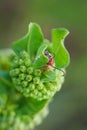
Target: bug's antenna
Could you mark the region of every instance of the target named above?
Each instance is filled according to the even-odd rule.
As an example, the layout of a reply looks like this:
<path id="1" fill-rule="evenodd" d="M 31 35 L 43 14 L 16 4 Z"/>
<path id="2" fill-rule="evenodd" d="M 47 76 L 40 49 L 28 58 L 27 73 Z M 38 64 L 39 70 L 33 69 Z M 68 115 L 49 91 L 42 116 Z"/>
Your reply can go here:
<path id="1" fill-rule="evenodd" d="M 59 69 L 54 66 L 51 66 L 54 68 L 64 73 L 62 74 L 65 75 L 65 71 L 61 69 Z"/>

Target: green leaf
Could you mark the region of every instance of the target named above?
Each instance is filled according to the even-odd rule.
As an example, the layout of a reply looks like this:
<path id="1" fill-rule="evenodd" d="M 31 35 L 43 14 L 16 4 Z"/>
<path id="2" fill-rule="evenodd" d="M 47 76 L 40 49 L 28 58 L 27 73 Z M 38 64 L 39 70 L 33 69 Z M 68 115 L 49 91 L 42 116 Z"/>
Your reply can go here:
<path id="1" fill-rule="evenodd" d="M 53 29 L 52 32 L 52 41 L 53 45 L 52 46 L 53 52 L 55 55 L 54 59 L 55 61 L 55 66 L 58 68 L 63 68 L 67 67 L 70 61 L 70 59 L 69 54 L 64 45 L 64 39 L 69 33 L 69 31 L 64 28 L 61 28 L 57 29 Z"/>
<path id="2" fill-rule="evenodd" d="M 29 115 L 30 119 L 31 118 L 34 116 L 48 104 L 48 100 L 45 100 L 39 101 L 32 98 L 27 98 L 26 100 L 23 96 L 19 101 L 18 104 L 18 108 L 16 109 L 17 115 Z"/>
<path id="3" fill-rule="evenodd" d="M 40 25 L 38 25 L 34 23 L 30 23 L 29 26 L 29 35 L 28 48 L 29 53 L 31 58 L 34 57 L 37 52 L 38 49 L 43 41 L 43 35 L 39 26 Z"/>
<path id="4" fill-rule="evenodd" d="M 29 34 L 28 32 L 25 36 L 17 41 L 13 42 L 13 43 L 12 47 L 16 54 L 19 55 L 20 52 L 25 50 L 26 52 L 27 50 L 28 42 L 29 38 Z"/>
<path id="5" fill-rule="evenodd" d="M 44 51 L 47 49 L 48 45 L 49 44 L 43 43 L 38 50 L 35 60 L 34 64 L 34 68 L 39 68 L 44 66 L 45 64 L 46 66 L 46 62 L 47 64 L 49 60 L 47 56 L 44 55 Z"/>
<path id="6" fill-rule="evenodd" d="M 54 71 L 50 71 L 48 72 L 49 71 L 45 72 L 42 78 L 42 81 L 45 82 L 55 82 L 56 80 L 56 72 Z"/>

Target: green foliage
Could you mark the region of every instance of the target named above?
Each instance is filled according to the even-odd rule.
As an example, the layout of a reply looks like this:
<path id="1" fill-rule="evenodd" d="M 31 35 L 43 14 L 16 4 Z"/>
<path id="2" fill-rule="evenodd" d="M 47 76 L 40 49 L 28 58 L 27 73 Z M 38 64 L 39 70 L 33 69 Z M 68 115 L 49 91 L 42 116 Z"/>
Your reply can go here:
<path id="1" fill-rule="evenodd" d="M 15 53 L 19 55 L 20 52 L 25 50 L 26 52 L 27 50 L 27 46 L 29 38 L 29 33 L 21 39 L 17 41 L 15 41 L 12 46 L 12 47 L 15 52 Z"/>
<path id="2" fill-rule="evenodd" d="M 47 64 L 45 63 L 46 64 L 42 64 L 43 62 L 42 58 L 43 59 L 45 58 L 41 57 L 40 56 L 40 61 L 38 62 L 37 63 L 35 59 L 35 61 L 39 67 L 39 69 L 36 68 L 35 64 L 34 62 L 34 66 L 30 59 L 28 55 L 28 53 L 23 51 L 23 52 L 20 53 L 19 56 L 15 56 L 13 61 L 11 70 L 10 71 L 10 75 L 14 84 L 15 88 L 20 92 L 26 97 L 30 97 L 35 99 L 38 100 L 47 100 L 51 98 L 55 93 L 55 92 L 59 90 L 61 84 L 60 82 L 62 77 L 62 82 L 63 80 L 62 72 L 57 71 L 59 70 L 53 71 L 55 70 L 50 71 L 47 71 L 42 68 L 41 67 L 45 65 Z M 41 55 L 42 55 L 42 50 L 43 50 L 45 46 L 46 49 L 46 47 L 44 43 L 42 47 L 42 44 L 38 51 L 38 56 Z M 23 60 L 22 64 L 20 66 L 19 61 L 22 60 Z M 17 60 L 16 66 L 13 64 L 15 64 L 15 60 Z M 40 64 L 39 64 L 41 60 L 42 60 L 41 64 Z M 25 59 L 27 56 L 27 60 Z M 44 56 L 44 57 L 48 58 L 45 56 Z M 39 65 L 43 65 L 41 66 Z M 60 77 L 59 75 L 60 73 Z"/>
<path id="3" fill-rule="evenodd" d="M 64 40 L 67 35 L 68 35 L 69 31 L 63 28 L 59 28 L 61 29 L 53 29 L 52 32 L 52 44 L 53 42 L 52 46 L 52 50 L 55 55 L 54 60 L 55 60 L 55 64 L 57 68 L 63 68 L 67 66 L 69 64 L 70 60 L 69 54 L 65 47 L 64 46 Z"/>
<path id="4" fill-rule="evenodd" d="M 9 54 L 13 56 L 11 58 L 7 57 L 8 60 L 10 65 L 7 70 L 4 70 L 0 71 L 0 85 L 1 89 L 0 96 L 0 105 L 2 106 L 0 110 L 0 129 L 10 130 L 11 129 L 15 130 L 16 129 L 22 130 L 24 129 L 26 130 L 34 128 L 35 125 L 38 124 L 38 119 L 36 124 L 36 119 L 39 117 L 40 123 L 44 116 L 45 117 L 44 113 L 48 105 L 48 104 L 56 92 L 59 91 L 64 80 L 63 72 L 52 67 L 55 66 L 61 69 L 66 67 L 69 63 L 69 55 L 66 49 L 63 44 L 64 40 L 64 39 L 68 33 L 69 32 L 65 29 L 57 29 L 53 31 L 52 39 L 52 43 L 51 44 L 48 40 L 44 39 L 42 32 L 39 26 L 40 25 L 38 25 L 34 23 L 30 23 L 29 28 L 29 30 L 26 36 L 19 40 L 13 43 L 12 47 L 15 53 L 11 53 Z M 50 57 L 46 55 L 45 56 L 45 51 L 47 51 L 49 56 L 50 53 L 53 60 L 53 66 L 49 64 Z M 53 54 L 55 54 L 55 56 L 53 59 Z M 19 122 L 19 126 L 18 127 L 17 122 Z M 6 123 L 6 121 L 8 117 L 8 121 Z"/>
<path id="5" fill-rule="evenodd" d="M 27 37 L 25 37 L 18 41 L 13 43 L 13 49 L 16 53 L 17 54 L 18 54 L 24 50 L 29 53 L 30 59 L 34 59 L 35 58 L 34 65 L 34 67 L 38 68 L 43 66 L 48 62 L 48 58 L 44 55 L 44 51 L 49 49 L 50 47 L 50 53 L 55 54 L 54 58 L 56 67 L 58 68 L 62 68 L 66 67 L 69 63 L 70 60 L 68 51 L 66 49 L 64 46 L 64 38 L 68 35 L 69 31 L 63 28 L 57 29 L 53 29 L 52 32 L 52 43 L 47 42 L 47 40 L 44 40 L 42 32 L 39 26 L 40 25 L 38 25 L 34 23 L 30 23 L 29 27 L 29 31 L 26 36 Z M 36 56 L 36 59 L 35 57 Z"/>
<path id="6" fill-rule="evenodd" d="M 40 25 L 38 25 L 34 23 L 30 23 L 29 26 L 29 35 L 28 48 L 29 53 L 31 58 L 34 58 L 32 57 L 36 55 L 34 54 L 36 54 L 38 49 L 42 43 L 44 38 L 43 39 L 43 35 L 39 26 Z"/>
<path id="7" fill-rule="evenodd" d="M 48 57 L 47 58 L 44 54 L 44 51 L 47 49 L 48 45 L 44 43 L 43 43 L 38 50 L 34 63 L 34 68 L 39 68 L 45 65 L 46 65 L 46 62 L 47 64 L 49 60 Z M 42 59 L 43 59 L 43 60 L 42 61 Z"/>

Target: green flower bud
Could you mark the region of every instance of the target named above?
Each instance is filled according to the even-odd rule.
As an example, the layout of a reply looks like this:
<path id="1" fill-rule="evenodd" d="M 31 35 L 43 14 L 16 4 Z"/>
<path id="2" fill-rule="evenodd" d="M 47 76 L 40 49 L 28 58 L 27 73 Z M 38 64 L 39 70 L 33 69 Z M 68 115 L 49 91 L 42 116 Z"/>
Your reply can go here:
<path id="1" fill-rule="evenodd" d="M 17 68 L 12 70 L 11 69 L 10 74 L 12 76 L 17 76 L 20 72 L 21 71 Z"/>
<path id="2" fill-rule="evenodd" d="M 53 73 L 56 78 L 54 78 L 56 79 L 51 81 L 51 75 L 49 74 L 53 74 L 52 73 L 41 71 L 43 70 L 33 68 L 33 67 L 29 58 L 29 54 L 28 56 L 27 52 L 23 51 L 24 52 L 21 52 L 20 56 L 15 59 L 13 63 L 13 64 L 17 64 L 11 69 L 10 74 L 11 76 L 16 89 L 20 92 L 22 92 L 22 94 L 26 97 L 30 97 L 38 100 L 42 100 L 51 98 L 56 92 L 60 90 L 62 82 L 64 81 L 64 77 L 62 76 L 61 72 L 56 70 L 57 71 L 53 71 L 55 72 Z M 43 78 L 45 79 L 47 80 L 43 80 Z"/>
<path id="3" fill-rule="evenodd" d="M 43 88 L 42 91 L 43 94 L 46 94 L 47 91 L 46 88 Z"/>
<path id="4" fill-rule="evenodd" d="M 14 70 L 10 70 L 10 76 L 13 76 L 11 77 L 16 76 L 14 74 Z"/>
<path id="5" fill-rule="evenodd" d="M 18 60 L 14 60 L 12 66 L 11 64 L 11 68 L 15 68 L 18 67 Z"/>
<path id="6" fill-rule="evenodd" d="M 17 75 L 21 72 L 20 71 L 19 68 L 15 68 L 17 69 L 14 69 L 14 74 Z"/>
<path id="7" fill-rule="evenodd" d="M 26 79 L 29 83 L 32 79 L 32 75 L 27 75 L 26 78 Z"/>
<path id="8" fill-rule="evenodd" d="M 17 79 L 16 78 L 12 78 L 12 80 L 14 84 L 17 83 Z"/>
<path id="9" fill-rule="evenodd" d="M 38 90 L 36 88 L 33 92 L 33 96 L 36 97 L 37 94 L 38 96 Z"/>
<path id="10" fill-rule="evenodd" d="M 37 85 L 38 90 L 42 90 L 45 86 L 44 87 L 43 83 L 40 82 L 38 86 Z"/>
<path id="11" fill-rule="evenodd" d="M 35 77 L 34 79 L 33 77 L 33 81 L 35 84 L 39 84 L 40 82 L 40 78 L 39 77 Z"/>
<path id="12" fill-rule="evenodd" d="M 17 84 L 16 82 L 17 85 L 21 85 L 21 80 L 19 79 L 17 79 Z"/>
<path id="13" fill-rule="evenodd" d="M 25 93 L 28 94 L 29 97 L 30 88 L 29 90 L 29 87 L 25 89 Z"/>
<path id="14" fill-rule="evenodd" d="M 24 73 L 26 72 L 26 67 L 24 66 L 20 66 L 20 71 Z"/>
<path id="15" fill-rule="evenodd" d="M 25 76 L 22 72 L 19 76 L 20 81 L 21 80 L 24 80 L 25 78 Z"/>
<path id="16" fill-rule="evenodd" d="M 23 94 L 25 97 L 29 97 L 30 93 L 29 95 L 30 90 L 27 88 L 23 90 Z"/>
<path id="17" fill-rule="evenodd" d="M 33 67 L 29 67 L 28 69 L 27 67 L 27 72 L 28 74 L 32 74 L 33 72 Z"/>
<path id="18" fill-rule="evenodd" d="M 43 96 L 41 92 L 39 92 L 38 95 L 38 97 L 42 98 L 41 97 Z"/>
<path id="19" fill-rule="evenodd" d="M 40 76 L 41 74 L 41 70 L 40 69 L 36 69 L 34 73 L 35 76 Z"/>
<path id="20" fill-rule="evenodd" d="M 23 62 L 25 62 L 21 59 L 19 59 L 18 63 L 19 65 L 23 65 Z"/>
<path id="21" fill-rule="evenodd" d="M 28 83 L 27 81 L 23 81 L 22 84 L 23 87 L 27 87 Z"/>
<path id="22" fill-rule="evenodd" d="M 20 56 L 23 60 L 24 59 L 29 57 L 27 52 L 26 51 L 22 51 L 21 53 L 20 51 Z"/>
<path id="23" fill-rule="evenodd" d="M 28 86 L 29 90 L 31 90 L 31 91 L 35 89 L 35 85 L 32 83 L 28 85 L 30 86 L 29 87 Z"/>
<path id="24" fill-rule="evenodd" d="M 26 58 L 24 61 L 25 66 L 28 67 L 30 66 L 31 62 L 29 58 Z"/>
<path id="25" fill-rule="evenodd" d="M 48 97 L 52 96 L 52 95 L 51 91 L 47 91 L 47 95 Z"/>
<path id="26" fill-rule="evenodd" d="M 12 80 L 15 85 L 21 85 L 21 83 L 20 79 L 16 78 L 13 78 Z"/>

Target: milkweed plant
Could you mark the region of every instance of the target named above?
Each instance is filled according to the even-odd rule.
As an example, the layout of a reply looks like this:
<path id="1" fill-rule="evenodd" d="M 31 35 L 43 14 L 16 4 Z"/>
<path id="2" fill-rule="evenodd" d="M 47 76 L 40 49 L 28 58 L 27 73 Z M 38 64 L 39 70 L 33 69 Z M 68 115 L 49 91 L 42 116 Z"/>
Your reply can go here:
<path id="1" fill-rule="evenodd" d="M 22 38 L 12 43 L 12 49 L 4 49 L 0 50 L 0 130 L 30 130 L 34 129 L 35 126 L 41 123 L 43 119 L 47 116 L 48 112 L 48 106 L 50 101 L 52 100 L 55 93 L 59 91 L 64 80 L 65 72 L 65 68 L 69 65 L 70 59 L 70 58 L 69 54 L 64 45 L 64 40 L 65 38 L 69 33 L 68 29 L 62 28 L 52 29 L 52 38 L 51 43 L 49 40 L 45 39 L 41 30 L 38 24 L 34 23 L 30 23 L 28 33 Z"/>

